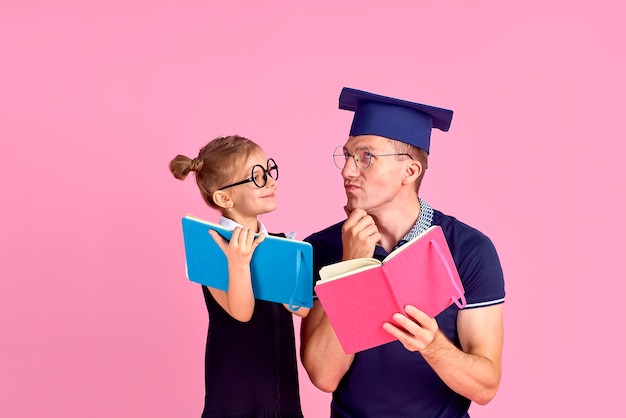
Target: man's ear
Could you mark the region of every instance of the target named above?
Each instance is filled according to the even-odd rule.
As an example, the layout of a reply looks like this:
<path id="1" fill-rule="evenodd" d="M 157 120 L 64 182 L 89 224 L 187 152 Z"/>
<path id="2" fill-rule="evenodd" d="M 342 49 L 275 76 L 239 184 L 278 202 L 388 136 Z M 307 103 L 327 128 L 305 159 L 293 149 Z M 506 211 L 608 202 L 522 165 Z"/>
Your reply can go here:
<path id="1" fill-rule="evenodd" d="M 229 209 L 233 207 L 234 203 L 228 193 L 222 190 L 216 190 L 213 194 L 213 201 L 221 208 L 225 209 Z"/>
<path id="2" fill-rule="evenodd" d="M 417 180 L 423 172 L 424 168 L 423 169 L 422 163 L 416 160 L 410 160 L 405 169 L 405 174 L 403 180 L 403 184 L 411 183 Z"/>

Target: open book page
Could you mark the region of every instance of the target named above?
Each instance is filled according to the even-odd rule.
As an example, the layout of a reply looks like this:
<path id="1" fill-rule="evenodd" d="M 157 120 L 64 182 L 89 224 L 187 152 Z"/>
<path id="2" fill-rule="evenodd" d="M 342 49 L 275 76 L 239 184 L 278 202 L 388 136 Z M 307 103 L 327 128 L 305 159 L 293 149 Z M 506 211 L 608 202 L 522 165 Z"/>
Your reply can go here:
<path id="1" fill-rule="evenodd" d="M 322 267 L 319 272 L 321 280 L 317 283 L 325 282 L 341 278 L 362 271 L 382 265 L 380 261 L 374 258 L 358 258 L 356 259 L 347 260 Z"/>
<path id="2" fill-rule="evenodd" d="M 378 260 L 374 258 L 360 258 L 338 262 L 324 267 L 320 271 L 320 282 L 325 282 L 331 280 L 337 279 L 365 270 L 381 265 L 411 247 L 411 245 L 423 237 L 437 226 L 432 226 L 410 241 L 394 250 L 384 259 L 382 263 Z"/>
<path id="3" fill-rule="evenodd" d="M 403 311 L 404 307 L 410 304 L 425 312 L 428 316 L 435 317 L 454 302 L 462 309 L 466 302 L 457 303 L 458 299 L 463 297 L 463 286 L 441 227 L 436 226 L 420 237 L 410 241 L 385 259 L 382 263 L 374 261 L 363 267 L 363 258 L 338 263 L 343 265 L 336 276 L 339 280 L 318 281 L 315 287 L 316 294 L 345 352 L 352 353 L 393 341 L 395 337 L 383 330 L 382 324 L 391 320 L 394 313 Z M 345 265 L 357 266 L 354 270 L 346 271 Z M 324 277 L 323 268 L 320 272 L 320 276 Z"/>

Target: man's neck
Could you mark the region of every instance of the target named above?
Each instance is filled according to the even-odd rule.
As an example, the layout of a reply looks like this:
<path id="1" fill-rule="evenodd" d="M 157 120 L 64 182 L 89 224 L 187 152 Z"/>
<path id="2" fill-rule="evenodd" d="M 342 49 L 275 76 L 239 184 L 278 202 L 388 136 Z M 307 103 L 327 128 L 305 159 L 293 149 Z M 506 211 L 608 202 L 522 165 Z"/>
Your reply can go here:
<path id="1" fill-rule="evenodd" d="M 370 213 L 373 218 L 378 230 L 382 237 L 380 244 L 388 253 L 411 229 L 418 218 L 420 211 L 420 204 L 416 195 L 415 199 L 399 204 L 395 202 L 393 207 Z"/>

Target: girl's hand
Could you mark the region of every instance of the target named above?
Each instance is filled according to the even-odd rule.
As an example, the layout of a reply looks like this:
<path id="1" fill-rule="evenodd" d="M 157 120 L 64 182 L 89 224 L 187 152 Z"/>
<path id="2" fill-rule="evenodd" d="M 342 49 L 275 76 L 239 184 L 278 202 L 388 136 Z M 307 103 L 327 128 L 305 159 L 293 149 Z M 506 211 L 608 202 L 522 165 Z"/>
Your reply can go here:
<path id="1" fill-rule="evenodd" d="M 233 232 L 230 242 L 226 240 L 214 230 L 209 230 L 209 233 L 227 257 L 229 264 L 233 263 L 235 265 L 249 265 L 253 253 L 256 248 L 265 238 L 265 233 L 255 237 L 255 233 L 246 228 L 236 227 Z"/>
<path id="2" fill-rule="evenodd" d="M 251 283 L 250 262 L 253 253 L 256 248 L 265 238 L 264 233 L 255 238 L 255 233 L 246 228 L 237 227 L 233 231 L 231 240 L 227 241 L 214 230 L 208 230 L 211 236 L 227 257 L 229 277 L 227 291 L 214 289 L 210 292 L 223 309 L 238 321 L 246 322 L 251 319 L 254 311 L 255 301 Z"/>

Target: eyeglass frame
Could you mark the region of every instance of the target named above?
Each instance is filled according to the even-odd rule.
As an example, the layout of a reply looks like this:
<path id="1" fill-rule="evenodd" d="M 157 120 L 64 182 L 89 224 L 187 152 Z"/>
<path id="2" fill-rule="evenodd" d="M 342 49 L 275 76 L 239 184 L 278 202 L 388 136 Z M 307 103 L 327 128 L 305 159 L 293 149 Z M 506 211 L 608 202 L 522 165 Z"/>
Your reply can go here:
<path id="1" fill-rule="evenodd" d="M 217 189 L 217 190 L 221 190 L 239 185 L 245 184 L 251 182 L 258 188 L 262 188 L 266 186 L 267 182 L 268 176 L 274 179 L 275 181 L 278 180 L 279 174 L 278 166 L 273 158 L 268 158 L 267 163 L 267 169 L 260 164 L 255 164 L 252 168 L 250 177 L 244 180 L 234 183 L 227 185 Z M 263 183 L 261 186 L 255 179 L 254 172 L 257 166 L 263 171 Z M 276 174 L 276 178 L 270 174 L 270 170 L 274 170 L 275 168 Z M 270 169 L 270 163 L 273 163 L 273 165 Z"/>
<path id="2" fill-rule="evenodd" d="M 415 159 L 410 154 L 406 153 L 399 153 L 377 154 L 373 154 L 367 146 L 363 145 L 358 146 L 355 150 L 355 154 L 350 154 L 345 146 L 338 145 L 335 149 L 333 153 L 333 163 L 338 169 L 343 170 L 347 163 L 349 157 L 352 157 L 355 163 L 356 168 L 361 171 L 367 170 L 371 164 L 372 159 L 370 158 L 368 163 L 365 168 L 359 168 L 359 162 L 356 157 L 356 154 L 359 149 L 364 149 L 368 152 L 370 156 L 378 157 L 385 156 L 408 156 L 411 160 Z M 342 167 L 338 166 L 334 159 L 339 156 L 345 156 L 345 161 Z M 342 154 L 336 154 L 337 150 L 341 148 L 343 152 Z"/>

